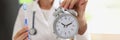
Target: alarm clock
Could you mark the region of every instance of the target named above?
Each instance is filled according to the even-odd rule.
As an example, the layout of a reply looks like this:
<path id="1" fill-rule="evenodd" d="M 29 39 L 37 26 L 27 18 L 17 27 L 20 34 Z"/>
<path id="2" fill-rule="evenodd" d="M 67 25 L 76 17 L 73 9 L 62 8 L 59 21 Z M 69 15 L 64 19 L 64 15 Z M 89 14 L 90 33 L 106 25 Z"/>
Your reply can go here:
<path id="1" fill-rule="evenodd" d="M 76 17 L 77 16 L 77 12 L 73 10 L 69 9 L 70 10 L 66 10 L 62 8 L 60 8 L 56 9 L 56 11 L 54 13 L 54 15 L 56 18 L 53 24 L 53 28 L 54 32 L 57 36 L 58 37 L 63 39 L 67 39 L 74 38 L 74 36 L 78 33 L 79 25 L 78 21 Z"/>

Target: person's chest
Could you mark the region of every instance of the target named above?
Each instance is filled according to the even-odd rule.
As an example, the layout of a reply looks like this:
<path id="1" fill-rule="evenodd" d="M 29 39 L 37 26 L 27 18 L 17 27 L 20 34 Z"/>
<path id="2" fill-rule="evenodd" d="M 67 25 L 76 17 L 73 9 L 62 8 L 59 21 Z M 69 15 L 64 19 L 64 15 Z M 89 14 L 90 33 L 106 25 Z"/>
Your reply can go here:
<path id="1" fill-rule="evenodd" d="M 33 15 L 33 11 L 31 10 L 29 10 L 27 14 L 28 20 L 28 26 L 30 30 L 33 26 L 33 25 L 35 26 L 34 27 L 37 31 L 36 35 L 30 35 L 31 40 L 34 40 L 32 39 L 37 40 L 56 40 L 56 36 L 53 32 L 53 24 L 55 17 L 53 15 L 54 10 L 49 10 L 52 11 L 47 14 L 50 16 L 46 16 L 45 18 L 45 16 L 41 10 L 37 10 L 35 11 L 35 15 Z M 34 24 L 33 23 L 33 16 L 35 16 L 34 19 Z M 46 19 L 47 17 L 47 21 Z"/>

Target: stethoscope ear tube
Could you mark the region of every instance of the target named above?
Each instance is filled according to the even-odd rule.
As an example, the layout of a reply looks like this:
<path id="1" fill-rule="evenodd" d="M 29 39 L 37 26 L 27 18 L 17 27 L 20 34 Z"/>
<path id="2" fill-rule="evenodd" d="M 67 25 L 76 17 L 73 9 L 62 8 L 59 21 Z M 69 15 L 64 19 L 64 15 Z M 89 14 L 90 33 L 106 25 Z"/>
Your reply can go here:
<path id="1" fill-rule="evenodd" d="M 32 24 L 32 28 L 30 30 L 30 35 L 36 35 L 37 33 L 37 31 L 35 27 L 34 26 L 35 21 L 34 23 L 35 19 L 35 11 L 33 11 L 33 15 Z"/>
<path id="2" fill-rule="evenodd" d="M 32 24 L 32 28 L 34 28 L 34 24 L 35 18 L 35 11 L 33 11 L 33 15 Z"/>

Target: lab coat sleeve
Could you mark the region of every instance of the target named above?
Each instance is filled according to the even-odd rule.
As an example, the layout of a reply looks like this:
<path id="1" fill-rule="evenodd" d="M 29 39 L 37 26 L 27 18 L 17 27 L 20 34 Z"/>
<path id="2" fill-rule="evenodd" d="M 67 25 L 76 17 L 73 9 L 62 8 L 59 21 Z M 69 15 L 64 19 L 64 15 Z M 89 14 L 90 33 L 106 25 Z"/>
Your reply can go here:
<path id="1" fill-rule="evenodd" d="M 18 15 L 15 23 L 14 26 L 12 38 L 12 40 L 14 40 L 14 37 L 19 30 L 22 29 L 23 25 L 24 27 L 24 13 L 22 7 L 21 7 L 18 12 Z"/>

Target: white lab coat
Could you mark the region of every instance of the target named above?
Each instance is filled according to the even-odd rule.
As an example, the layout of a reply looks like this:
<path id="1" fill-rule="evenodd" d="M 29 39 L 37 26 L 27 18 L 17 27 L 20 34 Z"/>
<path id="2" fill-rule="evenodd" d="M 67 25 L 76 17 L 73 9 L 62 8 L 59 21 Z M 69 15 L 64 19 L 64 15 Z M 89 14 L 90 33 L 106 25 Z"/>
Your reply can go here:
<path id="1" fill-rule="evenodd" d="M 35 3 L 27 4 L 27 10 L 26 14 L 28 15 L 26 15 L 28 18 L 28 25 L 29 29 L 32 28 L 32 21 L 33 11 L 34 9 L 36 13 L 35 16 L 35 24 L 34 24 L 37 31 L 37 34 L 36 35 L 32 35 L 30 36 L 31 40 L 57 40 L 56 37 L 57 37 L 53 32 L 53 22 L 55 18 L 53 15 L 53 13 L 55 10 L 59 5 L 58 6 L 59 2 L 58 0 L 54 0 L 54 1 L 53 5 L 51 9 L 46 11 L 47 10 L 41 10 L 41 9 L 37 3 L 37 1 L 33 2 Z M 13 38 L 18 31 L 23 27 L 24 27 L 24 21 L 25 15 L 23 9 L 23 7 L 21 7 L 18 14 L 15 24 L 13 34 L 12 40 Z M 81 35 L 77 34 L 76 39 L 79 40 L 91 40 L 88 38 L 90 38 L 87 32 L 86 31 L 84 35 Z M 45 12 L 47 13 L 42 13 Z"/>

